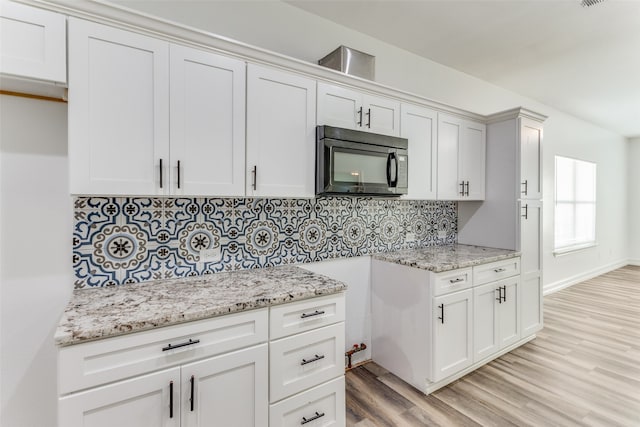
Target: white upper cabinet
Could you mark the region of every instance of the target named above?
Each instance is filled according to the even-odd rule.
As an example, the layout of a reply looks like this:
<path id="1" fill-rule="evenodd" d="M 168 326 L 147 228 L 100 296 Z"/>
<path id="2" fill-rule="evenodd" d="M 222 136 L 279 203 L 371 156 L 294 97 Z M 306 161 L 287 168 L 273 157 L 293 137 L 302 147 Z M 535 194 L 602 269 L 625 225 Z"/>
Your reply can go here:
<path id="1" fill-rule="evenodd" d="M 437 168 L 437 112 L 426 108 L 410 104 L 401 104 L 401 137 L 408 139 L 409 164 L 408 168 L 409 178 L 408 193 L 406 198 L 413 199 L 436 200 Z"/>
<path id="2" fill-rule="evenodd" d="M 249 64 L 247 70 L 247 112 L 246 195 L 276 197 L 315 197 L 315 123 L 316 101 L 316 81 L 303 76 L 257 65 Z"/>
<path id="3" fill-rule="evenodd" d="M 69 18 L 69 103 L 68 112 L 69 128 L 70 188 L 72 194 L 153 195 L 168 195 L 169 129 L 169 43 L 153 38 L 77 19 Z"/>
<path id="4" fill-rule="evenodd" d="M 394 99 L 371 95 L 343 87 L 331 85 L 323 82 L 318 82 L 318 125 L 326 125 L 400 137 L 400 102 Z"/>
<path id="5" fill-rule="evenodd" d="M 520 182 L 520 198 L 527 199 L 538 200 L 542 198 L 541 166 L 542 156 L 542 134 L 543 130 L 540 122 L 524 118 L 520 118 Z"/>
<path id="6" fill-rule="evenodd" d="M 63 15 L 4 0 L 0 0 L 0 73 L 15 76 L 61 83 L 66 83 L 66 19 Z"/>
<path id="7" fill-rule="evenodd" d="M 182 46 L 172 45 L 170 49 L 170 190 L 173 195 L 208 195 L 231 196 L 244 194 L 245 144 L 245 62 Z"/>
<path id="8" fill-rule="evenodd" d="M 72 18 L 69 23 L 69 127 L 70 185 L 72 194 L 145 195 L 183 195 L 244 196 L 245 116 L 245 62 L 207 52 L 179 46 L 138 34 Z"/>
<path id="9" fill-rule="evenodd" d="M 443 114 L 438 114 L 438 156 L 437 197 L 441 200 L 484 200 L 485 192 L 486 126 L 482 124 Z"/>

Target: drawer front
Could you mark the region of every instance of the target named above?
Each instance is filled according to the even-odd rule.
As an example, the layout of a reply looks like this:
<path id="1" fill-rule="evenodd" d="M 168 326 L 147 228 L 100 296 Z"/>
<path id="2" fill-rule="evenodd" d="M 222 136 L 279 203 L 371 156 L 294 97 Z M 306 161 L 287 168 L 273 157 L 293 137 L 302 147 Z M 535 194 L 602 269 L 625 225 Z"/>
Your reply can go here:
<path id="1" fill-rule="evenodd" d="M 270 339 L 272 340 L 299 333 L 336 323 L 345 321 L 345 298 L 343 293 L 322 297 L 314 298 L 298 302 L 275 306 L 270 308 Z"/>
<path id="2" fill-rule="evenodd" d="M 270 406 L 269 426 L 296 427 L 303 425 L 313 427 L 326 427 L 330 426 L 341 427 L 346 426 L 345 409 L 345 378 L 340 377 Z"/>
<path id="3" fill-rule="evenodd" d="M 59 394 L 63 395 L 76 391 L 119 380 L 233 350 L 268 341 L 268 309 L 257 310 L 161 328 L 144 332 L 63 347 L 59 351 Z"/>
<path id="4" fill-rule="evenodd" d="M 270 402 L 273 403 L 292 395 L 344 374 L 344 324 L 343 322 L 275 341 L 270 342 Z"/>
<path id="5" fill-rule="evenodd" d="M 476 266 L 473 267 L 473 282 L 475 286 L 491 282 L 520 274 L 520 257 L 513 258 Z"/>
<path id="6" fill-rule="evenodd" d="M 435 274 L 434 287 L 434 296 L 437 296 L 465 289 L 472 287 L 473 284 L 472 277 L 473 279 L 472 268 L 464 268 Z"/>

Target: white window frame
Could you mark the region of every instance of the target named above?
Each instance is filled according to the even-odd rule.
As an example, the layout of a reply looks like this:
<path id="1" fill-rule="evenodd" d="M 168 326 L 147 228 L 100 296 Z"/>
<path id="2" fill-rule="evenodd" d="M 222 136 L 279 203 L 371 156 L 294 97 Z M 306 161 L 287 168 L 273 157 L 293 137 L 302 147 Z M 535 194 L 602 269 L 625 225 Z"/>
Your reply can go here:
<path id="1" fill-rule="evenodd" d="M 597 163 L 585 160 L 577 159 L 566 156 L 562 156 L 556 155 L 554 159 L 555 172 L 554 191 L 554 249 L 553 254 L 557 256 L 597 246 L 596 230 L 597 218 Z M 587 240 L 576 240 L 569 244 L 558 246 L 556 234 L 556 229 L 558 221 L 557 213 L 559 203 L 564 204 L 572 204 L 574 211 L 574 218 L 576 215 L 576 206 L 588 204 L 593 205 L 593 231 L 592 233 L 593 239 Z M 586 163 L 593 165 L 594 170 L 593 189 L 593 201 L 576 200 L 576 192 L 576 169 L 575 164 L 579 162 Z M 568 200 L 558 200 L 558 158 L 570 160 L 574 163 L 573 171 L 574 193 L 572 199 Z M 574 227 L 577 225 L 574 221 Z"/>

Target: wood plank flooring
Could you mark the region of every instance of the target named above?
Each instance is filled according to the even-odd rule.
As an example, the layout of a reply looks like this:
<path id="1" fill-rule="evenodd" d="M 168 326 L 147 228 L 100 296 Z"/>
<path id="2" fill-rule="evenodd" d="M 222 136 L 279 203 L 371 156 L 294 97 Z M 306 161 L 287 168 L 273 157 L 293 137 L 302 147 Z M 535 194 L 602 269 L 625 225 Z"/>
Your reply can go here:
<path id="1" fill-rule="evenodd" d="M 545 326 L 536 339 L 480 368 L 446 387 L 426 396 L 373 362 L 348 372 L 346 378 L 347 426 L 361 427 L 386 426 L 640 426 L 640 267 L 627 266 L 545 297 Z"/>

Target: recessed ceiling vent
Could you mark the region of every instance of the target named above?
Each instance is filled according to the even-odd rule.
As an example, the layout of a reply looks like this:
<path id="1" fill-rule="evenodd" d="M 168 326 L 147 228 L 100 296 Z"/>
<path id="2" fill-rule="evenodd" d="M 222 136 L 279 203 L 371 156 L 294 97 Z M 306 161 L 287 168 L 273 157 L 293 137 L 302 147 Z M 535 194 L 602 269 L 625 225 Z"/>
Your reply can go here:
<path id="1" fill-rule="evenodd" d="M 581 0 L 581 5 L 584 7 L 590 7 L 595 5 L 604 1 L 605 0 Z"/>

